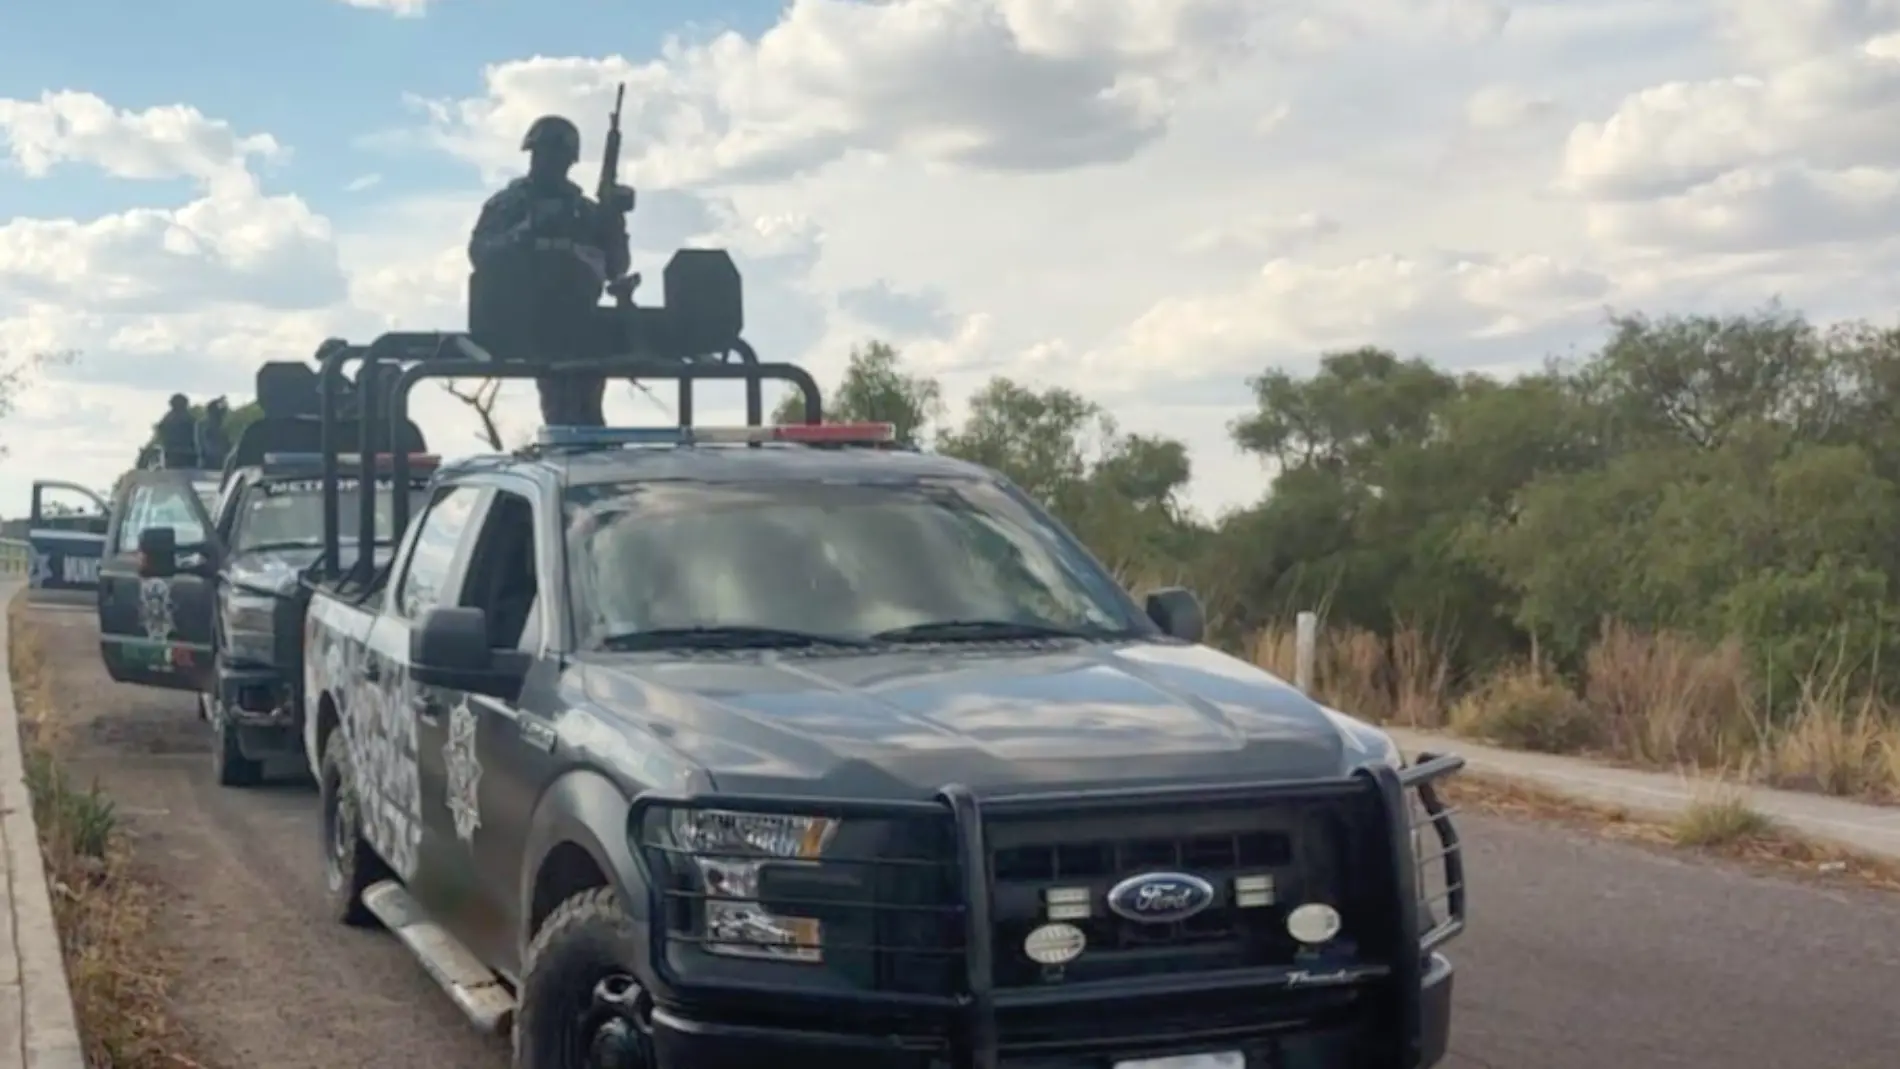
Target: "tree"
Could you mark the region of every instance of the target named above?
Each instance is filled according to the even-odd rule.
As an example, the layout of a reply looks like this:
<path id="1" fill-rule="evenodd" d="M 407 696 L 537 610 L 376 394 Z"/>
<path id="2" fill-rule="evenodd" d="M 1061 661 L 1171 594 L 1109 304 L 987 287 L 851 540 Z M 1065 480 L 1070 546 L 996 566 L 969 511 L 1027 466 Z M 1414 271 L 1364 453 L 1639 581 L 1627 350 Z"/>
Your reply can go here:
<path id="1" fill-rule="evenodd" d="M 914 445 L 929 426 L 942 417 L 944 408 L 940 385 L 933 379 L 904 371 L 900 353 L 887 343 L 874 341 L 862 348 L 854 348 L 839 384 L 825 399 L 826 419 L 834 421 L 888 422 L 894 424 L 899 442 Z M 782 399 L 772 416 L 774 424 L 800 423 L 804 420 L 802 399 L 795 391 Z"/>
<path id="2" fill-rule="evenodd" d="M 480 424 L 477 438 L 496 452 L 506 451 L 503 439 L 494 413 L 503 379 L 484 379 L 471 386 L 466 386 L 455 380 L 442 380 L 438 383 L 444 391 L 470 408 L 475 414 Z"/>
<path id="3" fill-rule="evenodd" d="M 16 354 L 0 348 L 0 421 L 13 412 L 20 393 L 30 384 L 36 374 L 47 367 L 71 365 L 78 360 L 77 351 L 67 350 Z M 0 458 L 8 454 L 8 446 L 4 439 L 0 439 Z"/>

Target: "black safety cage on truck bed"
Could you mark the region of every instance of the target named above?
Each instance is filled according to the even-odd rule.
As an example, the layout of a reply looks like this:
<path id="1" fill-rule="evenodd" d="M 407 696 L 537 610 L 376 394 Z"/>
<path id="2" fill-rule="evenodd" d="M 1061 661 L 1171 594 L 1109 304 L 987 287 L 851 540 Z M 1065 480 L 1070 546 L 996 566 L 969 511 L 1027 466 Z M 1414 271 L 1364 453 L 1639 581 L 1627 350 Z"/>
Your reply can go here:
<path id="1" fill-rule="evenodd" d="M 603 306 L 592 310 L 602 319 L 598 351 L 570 360 L 502 358 L 483 345 L 480 335 L 450 332 L 396 332 L 383 335 L 367 346 L 336 345 L 322 358 L 318 387 L 322 417 L 323 553 L 315 572 L 333 582 L 362 586 L 372 583 L 378 566 L 368 554 L 360 554 L 347 575 L 341 567 L 340 457 L 354 445 L 364 485 L 383 472 L 378 454 L 388 455 L 395 485 L 406 485 L 411 464 L 407 451 L 386 444 L 406 440 L 409 392 L 424 379 L 474 378 L 512 380 L 578 377 L 637 380 L 678 380 L 677 423 L 682 428 L 693 427 L 696 381 L 744 381 L 748 426 L 764 425 L 763 382 L 788 382 L 801 393 L 806 423 L 822 422 L 821 394 L 812 375 L 794 364 L 761 363 L 755 350 L 739 335 L 743 325 L 739 276 L 728 255 L 720 250 L 691 249 L 678 252 L 665 269 L 667 305 L 653 307 Z M 358 513 L 358 545 L 375 543 L 375 495 L 363 495 Z M 409 500 L 399 493 L 392 498 L 391 540 L 400 540 L 409 518 Z M 346 443 L 342 432 L 346 412 L 359 420 L 360 440 Z M 347 365 L 358 362 L 354 392 L 347 395 Z M 479 288 L 471 286 L 471 320 L 482 318 L 474 313 Z"/>
<path id="2" fill-rule="evenodd" d="M 1093 1053 L 1126 1057 L 1130 1043 L 1163 1045 L 1158 1052 L 1267 1044 L 1274 1035 L 1364 1013 L 1354 1031 L 1391 1045 L 1375 1055 L 1378 1065 L 1416 1066 L 1421 1058 L 1421 986 L 1435 950 L 1462 932 L 1467 915 L 1463 859 L 1456 830 L 1434 784 L 1464 767 L 1462 757 L 1425 755 L 1408 769 L 1372 765 L 1342 779 L 992 796 L 951 784 L 926 803 L 727 795 L 642 796 L 633 803 L 627 832 L 648 891 L 650 965 L 656 1002 L 716 1013 L 723 1006 L 762 1026 L 795 1022 L 803 1029 L 857 1034 L 888 1052 L 921 1043 L 940 1045 L 958 1069 L 994 1069 L 1004 1060 Z M 1094 974 L 1077 958 L 1074 976 L 1018 968 L 1016 950 L 1027 928 L 1005 868 L 1028 828 L 1114 820 L 1120 837 L 1173 822 L 1174 865 L 1196 862 L 1178 854 L 1206 836 L 1180 834 L 1180 817 L 1191 812 L 1203 828 L 1233 810 L 1311 823 L 1294 830 L 1300 862 L 1353 868 L 1338 905 L 1358 943 L 1355 961 L 1306 963 L 1292 958 L 1262 924 L 1246 932 L 1227 967 L 1156 973 L 1139 946 L 1098 958 Z M 719 894 L 716 901 L 759 905 L 845 933 L 842 943 L 821 937 L 822 964 L 773 963 L 742 978 L 683 955 L 715 944 L 744 942 L 710 937 L 691 907 L 714 898 L 695 875 L 699 862 L 760 856 L 686 849 L 668 833 L 672 814 L 688 811 L 827 818 L 840 822 L 835 848 L 855 821 L 878 827 L 849 849 L 769 866 L 784 875 L 754 896 Z M 1230 915 L 1240 913 L 1232 888 L 1220 891 Z M 1074 853 L 1088 844 L 1068 841 L 1049 848 Z M 1427 886 L 1434 865 L 1441 885 Z"/>

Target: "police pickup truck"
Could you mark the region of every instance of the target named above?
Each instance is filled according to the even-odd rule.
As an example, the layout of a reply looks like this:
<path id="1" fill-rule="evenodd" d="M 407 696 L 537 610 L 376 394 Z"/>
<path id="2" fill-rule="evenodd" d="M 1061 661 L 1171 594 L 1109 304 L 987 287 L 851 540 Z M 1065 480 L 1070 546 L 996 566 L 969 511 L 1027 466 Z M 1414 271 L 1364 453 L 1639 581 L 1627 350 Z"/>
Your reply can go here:
<path id="1" fill-rule="evenodd" d="M 305 572 L 320 556 L 323 525 L 319 455 L 273 453 L 227 474 L 214 509 L 197 508 L 182 525 L 146 525 L 139 534 L 138 600 L 145 643 L 163 642 L 177 651 L 163 668 L 147 669 L 136 682 L 198 690 L 200 714 L 213 729 L 214 775 L 221 786 L 251 786 L 261 781 L 268 758 L 299 755 L 302 742 L 300 694 Z M 435 459 L 416 457 L 406 479 L 409 494 L 421 495 Z M 374 489 L 386 504 L 378 514 L 389 518 L 393 479 L 385 464 Z M 387 561 L 390 535 L 384 529 L 371 551 L 379 561 Z M 361 482 L 346 479 L 339 487 L 345 501 L 354 506 Z M 203 500 L 192 494 L 182 499 L 186 508 Z M 344 550 L 352 558 L 358 548 L 351 543 Z"/>
<path id="2" fill-rule="evenodd" d="M 445 464 L 387 566 L 369 583 L 314 594 L 305 633 L 306 749 L 319 780 L 328 890 L 338 920 L 392 929 L 476 1025 L 512 1035 L 517 1069 L 738 1069 L 772 1065 L 880 1069 L 1410 1069 L 1440 1062 L 1448 1037 L 1453 969 L 1438 949 L 1463 928 L 1465 900 L 1456 834 L 1432 784 L 1461 765 L 1454 756 L 1406 764 L 1390 739 L 1249 664 L 1203 646 L 1200 604 L 1180 588 L 1133 600 L 1061 525 L 998 474 L 960 461 L 892 447 L 889 425 L 835 425 L 725 428 L 549 428 L 521 454 Z"/>

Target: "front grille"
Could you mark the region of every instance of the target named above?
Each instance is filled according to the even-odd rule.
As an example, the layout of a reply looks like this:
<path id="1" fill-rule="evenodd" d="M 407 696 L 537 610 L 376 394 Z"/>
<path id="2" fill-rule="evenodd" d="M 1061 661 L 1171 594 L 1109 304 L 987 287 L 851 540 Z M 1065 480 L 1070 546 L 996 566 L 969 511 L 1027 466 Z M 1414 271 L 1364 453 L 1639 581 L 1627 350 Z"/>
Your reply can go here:
<path id="1" fill-rule="evenodd" d="M 992 834 L 991 862 L 996 946 L 995 982 L 1001 989 L 1173 972 L 1202 971 L 1292 964 L 1299 949 L 1284 929 L 1287 909 L 1306 901 L 1323 901 L 1343 909 L 1350 891 L 1343 878 L 1348 866 L 1341 851 L 1352 839 L 1338 819 L 1323 806 L 1295 803 L 1263 807 L 1257 804 L 1224 808 L 1197 807 L 1190 813 L 1146 812 L 1093 816 L 1083 820 L 1046 820 L 1001 823 Z M 1107 907 L 1110 890 L 1128 877 L 1157 872 L 1180 872 L 1204 879 L 1214 888 L 1214 901 L 1204 910 L 1176 923 L 1151 923 L 1126 919 Z M 1031 960 L 1023 949 L 1030 932 L 1057 919 L 1078 926 L 1087 936 L 1087 950 L 1066 966 L 1046 967 Z M 1047 895 L 1058 888 L 1076 896 L 1085 888 L 1090 911 L 1085 919 L 1052 914 Z M 1240 904 L 1236 881 L 1265 878 L 1273 888 L 1268 904 Z M 1176 830 L 1191 823 L 1194 834 L 1180 835 Z"/>
<path id="2" fill-rule="evenodd" d="M 967 1050 L 956 1064 L 994 1067 L 999 1060 L 1107 1055 L 1191 1045 L 1237 1047 L 1275 1035 L 1340 1029 L 1376 1047 L 1384 1065 L 1415 1041 L 1420 1006 L 1418 988 L 1427 952 L 1463 930 L 1465 901 L 1456 832 L 1430 785 L 1459 769 L 1459 759 L 1427 757 L 1404 771 L 1372 766 L 1340 780 L 1068 792 L 983 798 L 952 784 L 928 802 L 722 794 L 676 797 L 645 794 L 633 801 L 628 826 L 648 892 L 650 990 L 657 1003 L 741 1015 L 754 1026 L 827 1027 Z M 730 966 L 705 952 L 714 941 L 696 920 L 708 895 L 693 863 L 734 855 L 683 849 L 665 832 L 670 812 L 689 809 L 833 817 L 842 825 L 821 857 L 781 869 L 751 900 L 780 916 L 821 921 L 823 964 Z M 1211 905 L 1177 924 L 1140 924 L 1107 910 L 1109 889 L 1133 874 L 1180 871 L 1206 880 L 1215 891 Z M 1087 888 L 1088 917 L 1061 919 L 1085 928 L 1088 947 L 1064 966 L 1044 967 L 1029 960 L 1023 941 L 1050 917 L 1047 890 Z M 1317 900 L 1339 909 L 1341 936 L 1318 950 L 1297 946 L 1285 930 L 1290 909 Z M 1426 810 L 1419 837 L 1444 848 L 1432 860 L 1443 876 L 1414 885 L 1408 793 Z M 1271 877 L 1272 901 L 1242 906 L 1234 894 L 1240 877 Z"/>

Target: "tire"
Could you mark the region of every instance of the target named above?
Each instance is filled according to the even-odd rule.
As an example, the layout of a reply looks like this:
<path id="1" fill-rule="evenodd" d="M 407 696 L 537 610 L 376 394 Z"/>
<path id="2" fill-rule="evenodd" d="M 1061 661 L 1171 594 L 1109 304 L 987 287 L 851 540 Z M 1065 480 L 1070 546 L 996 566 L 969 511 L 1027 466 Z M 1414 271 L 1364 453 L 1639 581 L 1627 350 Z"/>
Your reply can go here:
<path id="1" fill-rule="evenodd" d="M 598 1063 L 589 1060 L 588 1049 L 599 1022 L 583 1023 L 594 1003 L 594 990 L 605 982 L 620 986 L 629 1000 L 638 1001 L 640 994 L 631 974 L 642 944 L 635 922 L 624 912 L 611 888 L 595 888 L 575 895 L 556 907 L 539 928 L 527 951 L 512 1036 L 514 1069 L 584 1069 Z M 649 1069 L 652 1063 L 649 1047 L 630 1029 L 625 1038 L 635 1051 L 623 1064 L 635 1069 Z"/>
<path id="2" fill-rule="evenodd" d="M 236 728 L 222 717 L 207 715 L 214 734 L 213 749 L 213 766 L 218 784 L 223 787 L 240 788 L 257 786 L 263 779 L 263 762 L 245 757 L 239 744 L 239 734 Z M 203 700 L 207 704 L 216 700 L 207 696 Z"/>
<path id="3" fill-rule="evenodd" d="M 365 889 L 393 875 L 361 834 L 360 818 L 350 771 L 346 740 L 339 729 L 325 746 L 320 783 L 320 807 L 328 913 L 343 924 L 355 927 L 375 927 L 379 922 L 361 901 Z"/>

